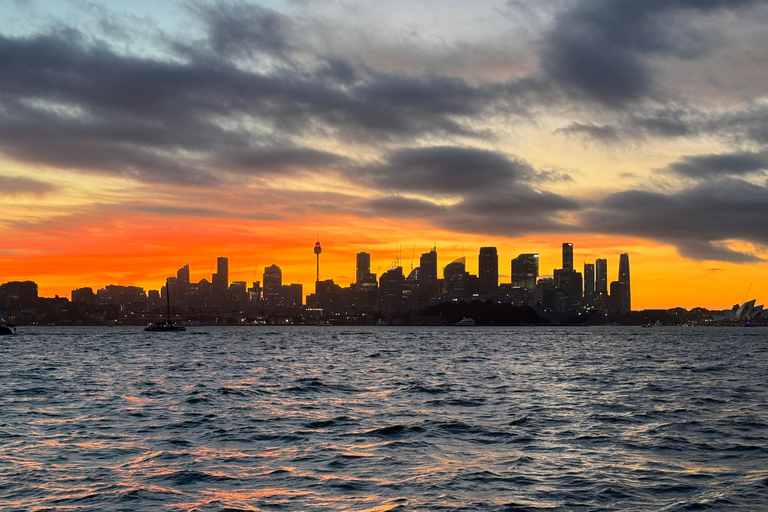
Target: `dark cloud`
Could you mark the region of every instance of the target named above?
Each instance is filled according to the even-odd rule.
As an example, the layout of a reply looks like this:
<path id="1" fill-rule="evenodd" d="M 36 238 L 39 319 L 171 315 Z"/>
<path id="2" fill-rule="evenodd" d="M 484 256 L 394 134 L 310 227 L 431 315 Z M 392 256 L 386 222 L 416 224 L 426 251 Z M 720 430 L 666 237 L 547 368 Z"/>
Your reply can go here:
<path id="1" fill-rule="evenodd" d="M 2 194 L 7 196 L 22 195 L 41 195 L 54 192 L 59 188 L 49 183 L 25 177 L 0 175 L 0 190 Z"/>
<path id="2" fill-rule="evenodd" d="M 371 187 L 391 194 L 364 204 L 379 214 L 429 217 L 434 224 L 446 230 L 483 234 L 513 236 L 536 231 L 566 231 L 571 229 L 559 219 L 563 213 L 581 210 L 580 202 L 549 192 L 538 190 L 534 185 L 553 179 L 551 174 L 538 172 L 528 163 L 497 152 L 465 147 L 439 146 L 401 149 L 387 154 L 384 163 L 357 171 L 356 178 Z M 450 204 L 437 204 L 421 199 L 415 199 L 406 195 L 418 195 L 422 197 L 448 196 L 452 198 Z"/>
<path id="3" fill-rule="evenodd" d="M 284 61 L 296 49 L 293 42 L 301 35 L 289 18 L 276 12 L 257 5 L 243 2 L 228 2 L 218 1 L 211 4 L 201 2 L 194 5 L 194 9 L 207 26 L 211 49 L 218 55 L 228 57 L 254 57 L 260 55 L 272 55 Z"/>
<path id="4" fill-rule="evenodd" d="M 617 193 L 607 197 L 595 208 L 581 215 L 581 228 L 594 232 L 636 236 L 675 245 L 682 256 L 697 260 L 711 260 L 750 263 L 762 260 L 753 254 L 733 250 L 727 247 L 727 241 L 738 240 L 763 246 L 768 244 L 768 232 L 764 228 L 765 220 L 768 216 L 768 191 L 766 187 L 733 178 L 725 178 L 703 182 L 693 187 L 674 194 L 666 194 L 635 190 Z"/>
<path id="5" fill-rule="evenodd" d="M 710 12 L 717 9 L 733 9 L 744 5 L 759 3 L 758 0 L 644 0 L 582 0 L 560 14 L 548 35 L 541 54 L 542 68 L 546 75 L 558 82 L 565 88 L 607 105 L 616 106 L 658 95 L 658 87 L 648 62 L 650 56 L 663 56 L 692 59 L 707 53 L 712 45 L 711 35 L 695 28 L 689 21 L 691 14 Z"/>
<path id="6" fill-rule="evenodd" d="M 700 178 L 709 178 L 721 176 L 735 176 L 749 174 L 759 171 L 768 169 L 768 154 L 751 152 L 738 152 L 734 153 L 687 156 L 669 166 L 669 170 L 685 177 Z"/>
<path id="7" fill-rule="evenodd" d="M 253 174 L 265 174 L 302 165 L 311 170 L 335 160 L 334 155 L 297 147 L 294 141 L 306 135 L 375 143 L 431 136 L 479 136 L 471 121 L 481 116 L 520 110 L 520 98 L 538 89 L 535 83 L 524 80 L 512 84 L 471 85 L 462 79 L 432 75 L 418 76 L 379 72 L 336 58 L 317 57 L 306 64 L 287 55 L 289 43 L 283 42 L 293 30 L 280 16 L 257 6 L 215 4 L 222 8 L 200 7 L 209 16 L 210 44 L 206 51 L 178 44 L 172 46 L 180 58 L 158 59 L 117 53 L 102 43 L 90 41 L 71 28 L 29 37 L 0 37 L 0 67 L 4 73 L 0 86 L 0 151 L 17 159 L 63 168 L 120 175 L 150 182 L 213 185 L 222 179 L 216 166 L 222 162 L 251 163 Z M 285 66 L 267 67 L 260 71 L 241 67 L 229 57 L 242 55 L 248 47 L 277 58 Z"/>
<path id="8" fill-rule="evenodd" d="M 534 176 L 535 172 L 527 163 L 509 158 L 499 153 L 475 148 L 444 146 L 402 149 L 389 153 L 384 164 L 364 169 L 361 173 L 365 182 L 380 190 L 411 192 L 427 194 L 465 194 L 469 192 L 490 191 L 500 188 L 509 190 L 516 181 Z"/>

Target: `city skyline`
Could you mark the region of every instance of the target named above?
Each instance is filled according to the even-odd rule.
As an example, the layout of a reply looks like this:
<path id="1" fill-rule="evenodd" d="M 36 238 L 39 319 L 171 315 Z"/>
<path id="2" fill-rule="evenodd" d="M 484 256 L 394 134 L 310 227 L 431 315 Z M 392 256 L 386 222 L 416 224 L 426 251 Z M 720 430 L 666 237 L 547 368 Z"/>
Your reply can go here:
<path id="1" fill-rule="evenodd" d="M 372 272 L 390 263 L 399 245 L 403 262 L 437 245 L 442 263 L 460 258 L 465 248 L 498 247 L 499 261 L 508 262 L 520 254 L 539 253 L 544 262 L 559 260 L 562 240 L 574 241 L 573 268 L 586 274 L 583 264 L 607 257 L 611 273 L 621 252 L 632 254 L 632 308 L 697 307 L 722 308 L 765 293 L 768 282 L 768 236 L 762 226 L 768 215 L 768 96 L 763 49 L 768 43 L 768 5 L 763 0 L 658 2 L 491 0 L 472 2 L 299 2 L 292 0 L 183 0 L 74 2 L 67 0 L 4 2 L 0 22 L 0 281 L 35 280 L 43 296 L 65 295 L 80 284 L 157 287 L 169 270 L 189 262 L 192 280 L 216 274 L 251 283 L 255 269 L 276 263 L 309 293 L 317 276 L 317 257 L 307 253 L 307 241 L 321 240 L 320 275 L 344 285 L 355 281 L 354 253 L 370 251 Z M 228 255 L 231 267 L 219 270 L 216 257 Z"/>

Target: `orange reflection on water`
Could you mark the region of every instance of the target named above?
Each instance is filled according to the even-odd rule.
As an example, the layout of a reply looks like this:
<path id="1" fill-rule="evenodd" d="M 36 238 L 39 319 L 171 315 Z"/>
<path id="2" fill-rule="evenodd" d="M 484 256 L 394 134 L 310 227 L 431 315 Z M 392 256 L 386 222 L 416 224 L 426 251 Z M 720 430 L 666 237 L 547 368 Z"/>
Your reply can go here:
<path id="1" fill-rule="evenodd" d="M 250 489 L 224 490 L 208 489 L 200 491 L 200 496 L 205 498 L 195 502 L 186 502 L 173 504 L 167 506 L 187 510 L 195 510 L 207 505 L 223 505 L 237 507 L 246 510 L 258 511 L 262 509 L 250 504 L 255 501 L 269 499 L 271 504 L 284 503 L 289 503 L 291 498 L 303 497 L 313 494 L 308 491 L 301 491 L 283 488 L 266 488 L 264 489 Z"/>

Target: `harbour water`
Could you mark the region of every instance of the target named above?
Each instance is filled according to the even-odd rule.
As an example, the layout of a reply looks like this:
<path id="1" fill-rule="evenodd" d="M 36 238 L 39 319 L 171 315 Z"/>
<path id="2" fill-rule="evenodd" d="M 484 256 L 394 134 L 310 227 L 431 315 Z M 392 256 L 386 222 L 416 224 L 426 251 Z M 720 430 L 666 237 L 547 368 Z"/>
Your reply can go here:
<path id="1" fill-rule="evenodd" d="M 511 511 L 515 510 L 606 511 L 768 510 L 768 331 L 758 328 L 673 328 L 581 327 L 573 328 L 197 327 L 182 333 L 144 333 L 138 328 L 24 328 L 14 337 L 0 337 L 0 510 L 177 511 L 299 511 L 328 510 Z"/>

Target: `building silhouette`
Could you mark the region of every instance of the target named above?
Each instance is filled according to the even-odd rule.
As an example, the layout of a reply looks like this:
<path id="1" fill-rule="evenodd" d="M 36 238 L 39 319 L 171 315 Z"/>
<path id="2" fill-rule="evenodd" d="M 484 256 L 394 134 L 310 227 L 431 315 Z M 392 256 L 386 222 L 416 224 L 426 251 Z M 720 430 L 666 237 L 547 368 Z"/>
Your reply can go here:
<path id="1" fill-rule="evenodd" d="M 631 306 L 630 272 L 629 257 L 628 253 L 622 253 L 619 258 L 618 284 L 617 295 L 615 298 L 617 312 L 621 314 L 631 312 Z M 614 296 L 613 289 L 611 295 Z"/>
<path id="2" fill-rule="evenodd" d="M 562 243 L 562 270 L 565 272 L 574 272 L 573 261 L 573 243 Z"/>
<path id="3" fill-rule="evenodd" d="M 365 252 L 361 252 L 356 254 L 356 279 L 355 283 L 359 285 L 364 282 L 370 273 L 370 253 Z"/>
<path id="4" fill-rule="evenodd" d="M 595 291 L 595 264 L 588 263 L 584 263 L 584 301 L 585 305 L 591 305 Z"/>
<path id="5" fill-rule="evenodd" d="M 596 279 L 595 286 L 595 291 L 596 293 L 604 296 L 608 294 L 608 280 L 607 259 L 597 259 L 595 265 L 595 275 Z"/>
<path id="6" fill-rule="evenodd" d="M 403 310 L 403 292 L 405 281 L 405 277 L 401 266 L 388 269 L 380 278 L 379 281 L 379 295 L 380 309 L 386 313 L 391 313 Z"/>
<path id="7" fill-rule="evenodd" d="M 440 294 L 440 284 L 438 278 L 438 265 L 436 248 L 434 247 L 427 253 L 423 253 L 420 258 L 418 281 L 419 306 L 424 307 L 436 299 Z"/>
<path id="8" fill-rule="evenodd" d="M 532 253 L 521 254 L 516 258 L 511 261 L 511 280 L 513 288 L 520 288 L 525 290 L 530 293 L 535 289 L 539 275 L 539 254 Z"/>
<path id="9" fill-rule="evenodd" d="M 282 284 L 282 270 L 276 265 L 274 264 L 265 268 L 263 272 L 263 288 L 263 300 L 268 305 L 279 305 L 280 301 L 280 296 Z"/>
<path id="10" fill-rule="evenodd" d="M 491 300 L 495 301 L 498 296 L 498 281 L 499 277 L 498 266 L 498 256 L 496 247 L 481 247 L 479 251 L 478 262 L 478 296 L 481 301 Z"/>

